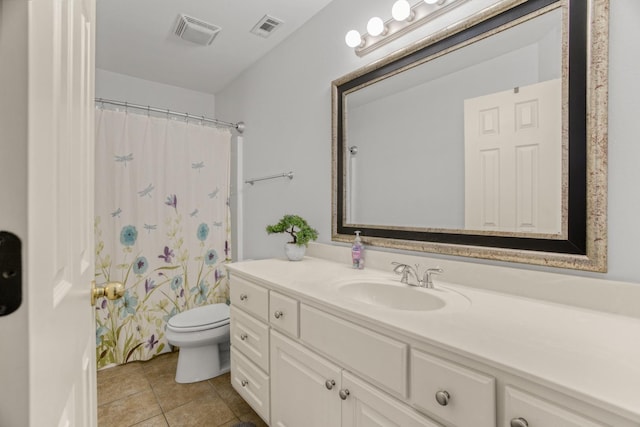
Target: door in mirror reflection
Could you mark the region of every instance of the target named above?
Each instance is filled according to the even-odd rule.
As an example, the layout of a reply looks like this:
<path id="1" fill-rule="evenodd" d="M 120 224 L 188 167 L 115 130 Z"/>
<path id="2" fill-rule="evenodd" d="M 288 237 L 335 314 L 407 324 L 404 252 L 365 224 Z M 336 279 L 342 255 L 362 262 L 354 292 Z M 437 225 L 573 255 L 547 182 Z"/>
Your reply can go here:
<path id="1" fill-rule="evenodd" d="M 465 151 L 465 229 L 561 234 L 562 191 L 561 79 L 553 79 L 544 82 L 465 100 L 464 105 Z"/>

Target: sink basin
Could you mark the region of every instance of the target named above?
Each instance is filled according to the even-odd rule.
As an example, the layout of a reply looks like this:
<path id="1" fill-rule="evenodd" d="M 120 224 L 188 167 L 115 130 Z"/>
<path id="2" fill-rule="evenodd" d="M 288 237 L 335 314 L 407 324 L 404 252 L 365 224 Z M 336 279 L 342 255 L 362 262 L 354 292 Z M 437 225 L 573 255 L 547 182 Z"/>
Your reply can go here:
<path id="1" fill-rule="evenodd" d="M 452 290 L 442 287 L 431 289 L 412 287 L 392 281 L 384 281 L 367 280 L 363 281 L 342 283 L 338 288 L 340 296 L 365 304 L 397 310 L 418 311 L 427 311 L 460 309 L 468 306 L 470 302 L 466 297 Z"/>

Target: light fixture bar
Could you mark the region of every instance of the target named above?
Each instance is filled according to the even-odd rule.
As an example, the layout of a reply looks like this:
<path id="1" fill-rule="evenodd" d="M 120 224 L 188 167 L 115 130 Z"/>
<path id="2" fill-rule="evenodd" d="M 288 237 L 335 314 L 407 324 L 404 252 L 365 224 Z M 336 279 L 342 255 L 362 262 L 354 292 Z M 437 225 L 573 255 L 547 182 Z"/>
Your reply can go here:
<path id="1" fill-rule="evenodd" d="M 355 52 L 360 58 L 378 48 L 398 38 L 469 1 L 470 0 L 452 0 L 448 2 L 440 0 L 438 3 L 428 4 L 421 0 L 415 5 L 411 7 L 413 17 L 411 20 L 399 21 L 391 18 L 385 22 L 386 32 L 378 36 L 373 36 L 367 33 L 362 35 L 362 43 L 354 48 Z"/>

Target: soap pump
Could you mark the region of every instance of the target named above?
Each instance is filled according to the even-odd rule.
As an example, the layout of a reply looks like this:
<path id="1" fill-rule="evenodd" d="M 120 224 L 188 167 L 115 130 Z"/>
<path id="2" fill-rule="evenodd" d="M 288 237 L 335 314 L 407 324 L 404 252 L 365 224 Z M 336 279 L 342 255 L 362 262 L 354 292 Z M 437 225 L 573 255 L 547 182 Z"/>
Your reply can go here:
<path id="1" fill-rule="evenodd" d="M 364 246 L 361 239 L 360 235 L 360 231 L 355 231 L 356 236 L 353 243 L 351 253 L 352 251 L 352 262 L 353 268 L 358 269 L 364 269 Z"/>

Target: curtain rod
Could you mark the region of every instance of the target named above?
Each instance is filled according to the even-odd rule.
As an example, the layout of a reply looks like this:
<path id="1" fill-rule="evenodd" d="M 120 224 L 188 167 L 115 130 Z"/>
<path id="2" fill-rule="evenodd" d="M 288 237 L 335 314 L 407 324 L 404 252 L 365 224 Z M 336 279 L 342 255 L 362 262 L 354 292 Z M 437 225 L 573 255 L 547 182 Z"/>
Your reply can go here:
<path id="1" fill-rule="evenodd" d="M 163 109 L 120 101 L 101 98 L 96 98 L 94 102 L 101 104 L 108 104 L 125 107 L 126 108 L 133 108 L 147 111 L 148 112 L 155 112 L 189 119 L 198 120 L 198 121 L 212 123 L 219 126 L 230 127 L 236 129 L 238 133 L 242 134 L 245 129 L 245 123 L 241 121 L 237 123 L 233 123 L 211 118 L 208 118 L 204 116 L 198 116 L 187 113 L 176 112 L 168 109 Z"/>

